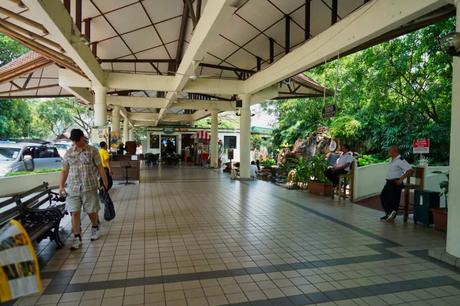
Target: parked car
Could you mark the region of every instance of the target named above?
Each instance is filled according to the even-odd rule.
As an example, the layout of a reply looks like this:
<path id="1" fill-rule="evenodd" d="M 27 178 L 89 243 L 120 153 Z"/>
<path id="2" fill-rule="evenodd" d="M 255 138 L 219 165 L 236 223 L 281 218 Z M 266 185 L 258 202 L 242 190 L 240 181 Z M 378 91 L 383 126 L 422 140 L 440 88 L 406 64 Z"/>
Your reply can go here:
<path id="1" fill-rule="evenodd" d="M 62 159 L 60 156 L 56 147 L 49 144 L 25 142 L 18 142 L 14 143 L 0 143 L 0 176 L 5 176 L 7 173 L 21 171 L 32 171 L 38 169 L 49 169 L 60 168 L 62 165 Z"/>
<path id="2" fill-rule="evenodd" d="M 55 142 L 54 145 L 56 147 L 61 158 L 64 158 L 64 156 L 67 150 L 72 147 L 72 143 L 71 142 L 67 142 L 61 141 L 59 142 Z"/>

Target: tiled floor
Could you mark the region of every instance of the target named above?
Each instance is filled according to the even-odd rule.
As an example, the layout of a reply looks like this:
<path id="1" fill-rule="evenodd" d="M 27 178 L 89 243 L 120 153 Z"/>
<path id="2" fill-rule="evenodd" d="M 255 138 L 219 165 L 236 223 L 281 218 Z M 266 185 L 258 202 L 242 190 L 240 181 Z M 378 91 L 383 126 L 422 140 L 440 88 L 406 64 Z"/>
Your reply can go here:
<path id="1" fill-rule="evenodd" d="M 57 251 L 42 271 L 46 288 L 43 294 L 21 299 L 15 305 L 234 305 L 460 305 L 460 272 L 431 260 L 425 255 L 428 248 L 442 246 L 445 240 L 442 234 L 426 228 L 402 223 L 388 224 L 378 221 L 379 212 L 365 207 L 313 196 L 305 192 L 284 189 L 262 181 L 239 182 L 230 180 L 226 175 L 207 169 L 186 167 L 179 169 L 143 170 L 143 181 L 140 185 L 116 186 L 112 192 L 118 215 L 114 221 L 102 224 L 102 237 L 96 242 L 89 242 L 88 224 L 85 220 L 84 249 L 72 253 L 67 248 Z M 52 246 L 48 246 L 43 253 L 49 256 Z"/>

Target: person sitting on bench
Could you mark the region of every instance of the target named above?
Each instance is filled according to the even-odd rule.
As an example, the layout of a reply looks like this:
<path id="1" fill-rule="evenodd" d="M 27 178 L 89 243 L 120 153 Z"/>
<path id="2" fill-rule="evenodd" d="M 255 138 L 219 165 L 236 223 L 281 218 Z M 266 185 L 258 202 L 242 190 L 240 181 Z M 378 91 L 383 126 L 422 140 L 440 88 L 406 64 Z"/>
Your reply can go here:
<path id="1" fill-rule="evenodd" d="M 325 176 L 332 182 L 334 187 L 338 186 L 339 182 L 339 176 L 342 174 L 346 174 L 350 172 L 352 163 L 354 162 L 353 154 L 350 150 L 348 145 L 342 145 L 342 148 L 343 152 L 337 160 L 335 166 L 331 167 L 328 168 L 325 172 Z"/>

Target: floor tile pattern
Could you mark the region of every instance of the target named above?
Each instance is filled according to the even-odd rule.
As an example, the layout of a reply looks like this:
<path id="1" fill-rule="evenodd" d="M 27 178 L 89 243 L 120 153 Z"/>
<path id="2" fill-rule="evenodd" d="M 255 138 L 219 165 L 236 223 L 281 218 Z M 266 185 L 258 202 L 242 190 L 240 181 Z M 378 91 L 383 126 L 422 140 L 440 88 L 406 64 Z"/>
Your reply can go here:
<path id="1" fill-rule="evenodd" d="M 22 305 L 254 305 L 460 305 L 460 271 L 427 258 L 427 248 L 444 246 L 443 234 L 423 227 L 402 223 L 400 219 L 394 224 L 379 223 L 380 212 L 347 202 L 312 196 L 306 192 L 289 190 L 261 181 L 239 182 L 230 180 L 226 175 L 213 170 L 189 167 L 176 168 L 143 169 L 141 183 L 136 185 L 116 185 L 112 192 L 118 215 L 113 222 L 103 222 L 101 239 L 90 243 L 87 219 L 83 222 L 84 244 L 81 250 L 72 252 L 67 248 L 55 251 L 52 244 L 41 243 L 39 250 L 46 264 L 43 270 L 45 289 L 42 294 L 22 298 L 10 304 Z M 68 219 L 63 224 L 68 228 Z"/>

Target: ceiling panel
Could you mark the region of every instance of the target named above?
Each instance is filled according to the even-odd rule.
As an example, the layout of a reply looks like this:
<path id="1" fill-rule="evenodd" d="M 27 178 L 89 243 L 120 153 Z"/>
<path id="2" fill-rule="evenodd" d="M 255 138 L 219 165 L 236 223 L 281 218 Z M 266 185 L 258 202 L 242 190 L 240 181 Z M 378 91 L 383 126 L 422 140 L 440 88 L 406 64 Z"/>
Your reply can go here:
<path id="1" fill-rule="evenodd" d="M 260 33 L 259 31 L 243 20 L 237 16 L 233 14 L 231 21 L 228 23 L 233 26 L 226 27 L 220 34 L 228 38 L 237 44 L 241 45 L 245 43 L 255 36 Z"/>
<path id="2" fill-rule="evenodd" d="M 180 18 L 176 18 L 156 25 L 156 27 L 160 34 L 161 38 L 165 44 L 166 43 L 167 43 L 178 40 L 180 31 L 181 20 Z"/>
<path id="3" fill-rule="evenodd" d="M 210 42 L 208 49 L 208 52 L 220 58 L 224 58 L 231 54 L 233 52 L 238 48 L 235 44 L 232 43 L 220 36 L 219 36 Z"/>
<path id="4" fill-rule="evenodd" d="M 256 58 L 243 49 L 241 49 L 227 59 L 225 60 L 230 63 L 234 66 L 239 68 L 248 69 L 253 68 L 256 64 Z"/>
<path id="5" fill-rule="evenodd" d="M 150 21 L 148 17 L 142 8 L 141 4 L 136 4 L 125 8 L 106 14 L 106 16 L 109 21 L 115 28 L 120 34 L 149 25 Z"/>
<path id="6" fill-rule="evenodd" d="M 175 16 L 182 15 L 183 7 L 183 0 L 155 0 L 153 1 L 144 1 L 143 4 L 154 23 L 156 23 Z"/>
<path id="7" fill-rule="evenodd" d="M 123 38 L 133 51 L 136 52 L 150 48 L 162 44 L 158 36 L 153 27 L 154 26 L 149 26 L 149 27 L 129 33 L 122 36 Z"/>
<path id="8" fill-rule="evenodd" d="M 269 3 L 266 1 L 259 0 L 257 1 L 253 0 L 246 3 L 237 13 L 239 15 L 250 22 L 252 24 L 256 26 L 259 30 L 263 30 L 268 27 L 272 24 L 277 20 L 283 17 L 283 14 Z"/>
<path id="9" fill-rule="evenodd" d="M 164 47 L 161 45 L 151 49 L 137 53 L 136 52 L 136 57 L 139 59 L 167 59 L 169 58 L 167 52 L 166 52 Z"/>
<path id="10" fill-rule="evenodd" d="M 289 14 L 294 10 L 300 7 L 305 5 L 305 0 L 270 0 L 273 4 L 274 5 L 283 11 L 284 14 Z"/>
<path id="11" fill-rule="evenodd" d="M 92 18 L 92 17 L 100 15 L 99 11 L 96 8 L 92 3 L 91 1 L 87 0 L 83 0 L 82 3 L 82 20 L 84 20 L 88 18 Z"/>
<path id="12" fill-rule="evenodd" d="M 311 8 L 312 12 L 311 25 L 311 32 L 312 36 L 315 36 L 330 27 L 331 21 L 331 10 L 321 1 L 313 1 L 312 4 Z"/>
<path id="13" fill-rule="evenodd" d="M 104 59 L 109 59 L 116 58 L 128 55 L 130 54 L 130 51 L 119 37 L 117 37 L 112 39 L 99 43 L 97 49 L 98 57 Z"/>
<path id="14" fill-rule="evenodd" d="M 111 28 L 109 24 L 104 18 L 100 17 L 91 20 L 91 42 L 104 40 L 105 39 L 116 36 L 117 35 L 115 31 Z"/>
<path id="15" fill-rule="evenodd" d="M 139 2 L 135 0 L 86 0 L 87 1 L 93 2 L 101 11 L 105 13 L 106 12 L 111 11 L 118 8 L 131 4 Z"/>

